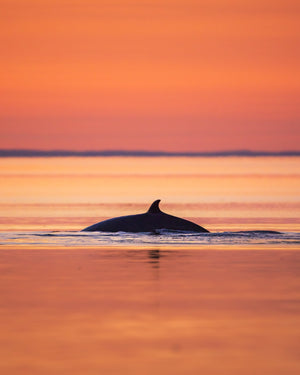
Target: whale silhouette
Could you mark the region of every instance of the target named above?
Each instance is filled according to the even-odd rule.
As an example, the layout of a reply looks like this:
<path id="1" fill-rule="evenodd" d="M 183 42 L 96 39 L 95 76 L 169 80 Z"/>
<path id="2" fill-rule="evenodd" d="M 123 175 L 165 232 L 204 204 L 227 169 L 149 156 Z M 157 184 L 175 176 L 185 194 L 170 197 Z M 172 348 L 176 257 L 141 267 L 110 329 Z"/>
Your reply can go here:
<path id="1" fill-rule="evenodd" d="M 209 233 L 209 231 L 202 227 L 190 221 L 164 213 L 160 210 L 159 205 L 160 200 L 155 200 L 146 213 L 126 216 L 117 217 L 100 222 L 83 229 L 85 231 L 120 232 L 118 231 L 127 232 L 152 232 L 161 229 L 182 231 L 203 232 Z"/>

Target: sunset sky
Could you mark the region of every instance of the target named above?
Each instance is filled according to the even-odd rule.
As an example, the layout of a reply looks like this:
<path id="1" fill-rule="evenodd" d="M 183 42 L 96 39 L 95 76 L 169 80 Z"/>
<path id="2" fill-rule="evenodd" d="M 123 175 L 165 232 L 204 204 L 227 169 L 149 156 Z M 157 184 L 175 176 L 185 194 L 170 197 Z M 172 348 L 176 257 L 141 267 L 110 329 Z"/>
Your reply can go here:
<path id="1" fill-rule="evenodd" d="M 299 150 L 300 88 L 300 4 L 299 0 L 60 0 L 0 0 L 1 31 L 0 36 L 0 96 L 0 148 L 97 150 L 108 149 L 186 151 L 206 151 L 240 149 L 265 150 Z"/>

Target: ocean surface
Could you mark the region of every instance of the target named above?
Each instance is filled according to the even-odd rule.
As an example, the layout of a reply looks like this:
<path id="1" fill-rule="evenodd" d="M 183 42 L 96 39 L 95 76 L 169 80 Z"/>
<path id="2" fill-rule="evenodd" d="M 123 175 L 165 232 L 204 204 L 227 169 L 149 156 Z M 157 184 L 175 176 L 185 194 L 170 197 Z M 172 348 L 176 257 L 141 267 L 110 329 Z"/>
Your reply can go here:
<path id="1" fill-rule="evenodd" d="M 0 165 L 0 232 L 0 245 L 61 246 L 120 246 L 127 245 L 142 246 L 154 244 L 163 246 L 178 245 L 211 245 L 215 246 L 228 245 L 294 246 L 300 230 L 300 170 L 298 157 L 220 157 L 212 158 L 194 157 L 156 157 L 114 157 L 54 158 L 0 158 Z M 187 218 L 207 228 L 212 234 L 205 235 L 167 233 L 157 236 L 147 234 L 137 235 L 119 234 L 115 235 L 83 233 L 78 232 L 89 225 L 108 218 L 145 212 L 155 199 L 162 199 L 160 206 L 162 210 L 173 215 Z M 270 233 L 277 230 L 282 234 Z"/>
<path id="2" fill-rule="evenodd" d="M 46 375 L 59 374 L 222 374 L 238 375 L 267 374 L 300 374 L 300 157 L 8 157 L 0 160 L 0 372 L 4 374 Z M 191 220 L 208 229 L 210 233 L 201 234 L 165 231 L 142 234 L 79 232 L 87 226 L 108 218 L 145 212 L 155 199 L 161 199 L 160 208 L 167 213 Z"/>

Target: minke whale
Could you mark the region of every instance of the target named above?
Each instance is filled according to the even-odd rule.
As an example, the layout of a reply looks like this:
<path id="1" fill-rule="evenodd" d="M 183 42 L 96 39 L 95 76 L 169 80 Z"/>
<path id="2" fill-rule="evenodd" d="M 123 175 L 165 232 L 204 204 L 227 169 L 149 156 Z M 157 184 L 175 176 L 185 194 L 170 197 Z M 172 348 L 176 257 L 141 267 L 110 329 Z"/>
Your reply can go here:
<path id="1" fill-rule="evenodd" d="M 114 232 L 132 232 L 136 233 L 141 232 L 154 232 L 161 229 L 182 231 L 203 232 L 209 233 L 209 231 L 202 227 L 190 221 L 174 216 L 162 212 L 159 207 L 160 200 L 155 200 L 146 213 L 126 216 L 117 217 L 100 222 L 83 229 L 82 231 L 91 231 Z"/>

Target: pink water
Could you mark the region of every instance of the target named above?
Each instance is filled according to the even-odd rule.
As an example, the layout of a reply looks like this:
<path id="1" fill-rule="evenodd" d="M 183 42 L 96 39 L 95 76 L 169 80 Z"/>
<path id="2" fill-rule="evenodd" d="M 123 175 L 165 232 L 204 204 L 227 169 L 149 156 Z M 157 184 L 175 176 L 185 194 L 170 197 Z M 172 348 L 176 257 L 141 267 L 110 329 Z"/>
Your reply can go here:
<path id="1" fill-rule="evenodd" d="M 265 375 L 298 374 L 300 370 L 300 329 L 299 166 L 299 158 L 27 158 L 0 159 L 0 206 L 1 210 L 0 227 L 0 373 L 17 375 L 88 374 L 195 374 Z M 163 234 L 154 236 L 149 234 L 81 235 L 78 230 L 103 218 L 144 212 L 154 199 L 162 199 L 161 208 L 169 213 L 191 219 L 213 232 L 201 237 L 190 234 Z M 258 230 L 278 230 L 279 234 L 255 232 Z"/>

